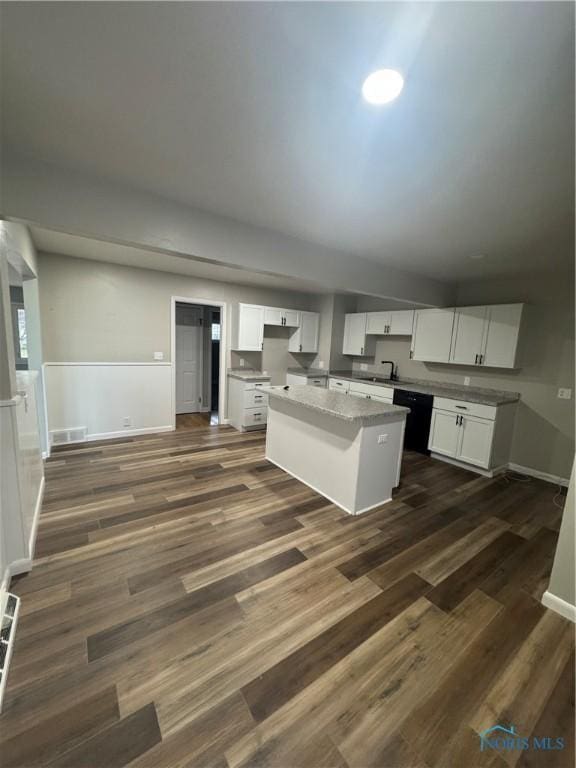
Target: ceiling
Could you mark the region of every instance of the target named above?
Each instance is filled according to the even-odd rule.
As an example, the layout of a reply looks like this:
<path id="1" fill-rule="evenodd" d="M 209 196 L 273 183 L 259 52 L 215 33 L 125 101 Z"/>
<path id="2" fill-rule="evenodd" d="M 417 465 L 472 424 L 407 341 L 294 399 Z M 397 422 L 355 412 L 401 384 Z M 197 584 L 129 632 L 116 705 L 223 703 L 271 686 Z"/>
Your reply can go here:
<path id="1" fill-rule="evenodd" d="M 329 293 L 331 288 L 310 282 L 267 273 L 262 273 L 220 265 L 187 257 L 180 257 L 162 252 L 137 248 L 54 231 L 31 225 L 30 230 L 35 245 L 38 251 L 161 271 L 204 279 L 244 285 L 265 287 L 311 293 Z"/>
<path id="2" fill-rule="evenodd" d="M 527 2 L 369 3 L 121 3 L 15 3 L 2 4 L 3 148 L 248 222 L 442 280 L 465 280 L 490 275 L 567 267 L 572 258 L 574 195 L 574 7 L 572 3 Z M 382 66 L 394 67 L 405 73 L 406 87 L 397 101 L 382 108 L 369 107 L 359 97 L 364 76 Z"/>

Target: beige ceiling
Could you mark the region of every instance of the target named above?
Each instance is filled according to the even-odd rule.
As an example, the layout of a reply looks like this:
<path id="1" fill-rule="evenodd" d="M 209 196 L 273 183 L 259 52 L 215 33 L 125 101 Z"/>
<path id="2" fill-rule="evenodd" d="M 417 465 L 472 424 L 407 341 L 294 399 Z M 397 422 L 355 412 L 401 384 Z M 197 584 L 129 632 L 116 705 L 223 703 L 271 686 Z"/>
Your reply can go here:
<path id="1" fill-rule="evenodd" d="M 449 281 L 521 271 L 564 268 L 571 262 L 574 206 L 574 4 L 565 2 L 329 3 L 23 3 L 3 3 L 2 36 L 3 149 L 50 162 L 248 222 L 436 278 Z M 378 110 L 361 102 L 360 89 L 364 76 L 380 66 L 395 66 L 405 74 L 406 86 L 398 101 Z"/>

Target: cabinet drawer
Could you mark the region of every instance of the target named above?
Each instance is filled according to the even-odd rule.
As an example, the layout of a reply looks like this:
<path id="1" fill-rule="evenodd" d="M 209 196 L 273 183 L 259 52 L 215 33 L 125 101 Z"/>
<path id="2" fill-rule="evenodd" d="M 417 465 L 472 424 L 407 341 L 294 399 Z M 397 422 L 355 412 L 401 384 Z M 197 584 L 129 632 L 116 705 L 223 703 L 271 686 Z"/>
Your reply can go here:
<path id="1" fill-rule="evenodd" d="M 263 381 L 245 382 L 244 387 L 244 391 L 257 390 L 270 386 L 270 379 Z"/>
<path id="2" fill-rule="evenodd" d="M 335 378 L 329 378 L 329 389 L 330 389 L 347 393 L 349 391 L 350 383 L 349 381 Z"/>
<path id="3" fill-rule="evenodd" d="M 434 409 L 437 409 L 454 413 L 458 413 L 464 415 L 469 415 L 492 420 L 496 419 L 497 406 L 493 406 L 434 396 Z"/>
<path id="4" fill-rule="evenodd" d="M 321 387 L 325 388 L 326 386 L 326 377 L 319 377 L 317 378 L 308 378 L 307 380 L 307 384 L 311 386 Z"/>
<path id="5" fill-rule="evenodd" d="M 351 382 L 349 390 L 351 394 L 356 394 L 364 396 L 368 396 L 378 398 L 386 398 L 392 401 L 394 392 L 393 388 L 379 386 L 357 382 Z"/>
<path id="6" fill-rule="evenodd" d="M 268 394 L 258 389 L 253 389 L 251 390 L 246 390 L 244 393 L 244 408 L 257 408 L 260 406 L 267 406 L 268 402 Z"/>
<path id="7" fill-rule="evenodd" d="M 245 427 L 257 425 L 266 423 L 267 419 L 267 407 L 249 408 L 245 409 L 243 416 L 243 424 Z"/>

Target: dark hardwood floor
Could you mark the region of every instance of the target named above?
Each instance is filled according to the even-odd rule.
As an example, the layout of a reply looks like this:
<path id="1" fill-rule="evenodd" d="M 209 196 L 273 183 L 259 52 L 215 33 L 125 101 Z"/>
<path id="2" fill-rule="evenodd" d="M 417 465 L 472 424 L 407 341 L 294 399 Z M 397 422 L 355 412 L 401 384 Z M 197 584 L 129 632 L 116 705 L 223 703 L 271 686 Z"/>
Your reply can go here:
<path id="1" fill-rule="evenodd" d="M 536 767 L 565 768 L 574 764 L 574 627 L 539 604 L 547 586 L 561 514 L 553 502 L 555 487 L 535 480 L 528 483 L 487 479 L 417 454 L 405 453 L 401 486 L 390 504 L 358 517 L 351 517 L 264 460 L 264 434 L 198 425 L 172 433 L 85 444 L 56 450 L 46 466 L 47 483 L 33 572 L 14 581 L 13 589 L 23 600 L 1 725 L 0 762 L 1 766 L 69 766 L 73 768 L 225 766 L 334 766 L 398 768 Z M 498 723 L 512 725 L 520 737 L 564 737 L 564 751 L 481 751 L 479 733 Z"/>

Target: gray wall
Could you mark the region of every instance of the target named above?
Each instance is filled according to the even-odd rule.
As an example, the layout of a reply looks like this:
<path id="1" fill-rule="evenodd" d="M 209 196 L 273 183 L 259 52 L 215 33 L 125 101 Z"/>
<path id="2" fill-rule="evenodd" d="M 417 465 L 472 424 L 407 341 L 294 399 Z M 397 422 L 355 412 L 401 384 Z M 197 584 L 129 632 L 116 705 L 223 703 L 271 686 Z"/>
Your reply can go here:
<path id="1" fill-rule="evenodd" d="M 451 365 L 423 363 L 409 359 L 410 339 L 401 337 L 379 341 L 376 346 L 375 362 L 368 365 L 368 371 L 381 371 L 378 360 L 391 359 L 398 363 L 400 375 L 406 377 L 463 383 L 464 377 L 469 375 L 472 385 L 521 392 L 521 399 L 518 408 L 511 455 L 511 462 L 564 478 L 569 478 L 574 455 L 574 275 L 549 274 L 495 279 L 463 284 L 459 287 L 457 304 L 462 305 L 526 302 L 525 323 L 522 330 L 523 347 L 522 368 L 515 370 L 483 369 Z M 358 311 L 378 310 L 373 300 L 359 299 Z M 558 400 L 557 393 L 559 387 L 572 388 L 572 400 Z M 357 369 L 363 361 L 356 359 L 353 366 Z"/>
<path id="2" fill-rule="evenodd" d="M 102 240 L 155 249 L 169 254 L 188 255 L 207 260 L 307 280 L 332 289 L 353 290 L 411 300 L 425 304 L 441 304 L 454 300 L 455 285 L 413 274 L 355 255 L 283 235 L 271 230 L 244 224 L 225 217 L 208 213 L 156 195 L 139 192 L 89 176 L 70 172 L 51 165 L 16 156 L 6 156 L 3 164 L 2 204 L 5 215 L 52 229 Z"/>
<path id="3" fill-rule="evenodd" d="M 317 310 L 319 298 L 315 295 L 232 284 L 51 254 L 40 253 L 38 257 L 40 274 L 39 280 L 44 356 L 46 362 L 151 362 L 155 351 L 163 352 L 165 362 L 170 360 L 170 324 L 171 296 L 177 296 L 229 302 L 243 302 L 301 309 Z M 242 356 L 250 367 L 261 368 L 271 373 L 274 383 L 283 383 L 287 366 L 299 365 L 297 357 L 288 353 L 288 328 L 267 328 L 263 353 L 231 353 L 229 357 L 233 366 L 237 366 Z"/>
<path id="4" fill-rule="evenodd" d="M 575 557 L 576 527 L 576 504 L 574 482 L 574 469 L 571 475 L 554 562 L 548 591 L 571 605 L 576 607 L 576 580 Z"/>

